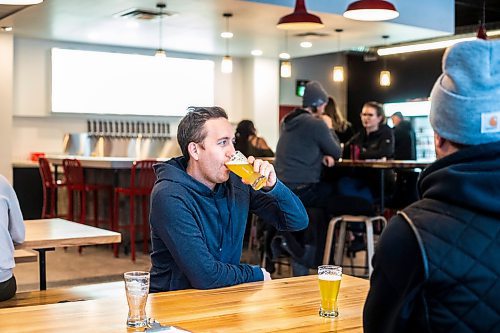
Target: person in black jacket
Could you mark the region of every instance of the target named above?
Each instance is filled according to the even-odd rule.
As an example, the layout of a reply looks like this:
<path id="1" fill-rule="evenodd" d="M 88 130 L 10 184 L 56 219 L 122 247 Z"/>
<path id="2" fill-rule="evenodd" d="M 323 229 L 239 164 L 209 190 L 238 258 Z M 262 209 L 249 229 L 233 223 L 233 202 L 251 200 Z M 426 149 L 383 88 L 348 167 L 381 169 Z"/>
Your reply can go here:
<path id="1" fill-rule="evenodd" d="M 406 208 L 391 220 L 379 240 L 373 260 L 374 269 L 370 282 L 370 288 L 364 309 L 364 333 L 437 332 L 471 333 L 476 332 L 500 332 L 500 120 L 500 41 L 475 40 L 456 44 L 448 49 L 443 56 L 443 73 L 437 80 L 431 93 L 430 123 L 434 131 L 434 140 L 437 160 L 423 171 L 418 181 L 420 200 Z"/>
<path id="2" fill-rule="evenodd" d="M 404 119 L 404 117 L 401 112 L 395 112 L 391 117 L 392 121 L 394 125 L 393 131 L 394 131 L 395 142 L 394 157 L 397 160 L 416 160 L 416 139 L 415 132 L 410 122 Z"/>

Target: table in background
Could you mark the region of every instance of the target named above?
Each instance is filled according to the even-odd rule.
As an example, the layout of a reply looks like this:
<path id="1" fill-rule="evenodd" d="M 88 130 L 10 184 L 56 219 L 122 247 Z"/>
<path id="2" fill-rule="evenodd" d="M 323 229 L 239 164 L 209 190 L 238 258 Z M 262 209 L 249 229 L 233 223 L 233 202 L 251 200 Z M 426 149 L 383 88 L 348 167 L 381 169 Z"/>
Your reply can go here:
<path id="1" fill-rule="evenodd" d="M 369 168 L 378 169 L 380 172 L 380 212 L 382 213 L 385 208 L 385 170 L 390 169 L 398 169 L 411 170 L 418 169 L 422 170 L 431 164 L 433 162 L 427 161 L 403 160 L 362 160 L 340 159 L 342 160 L 336 161 L 335 166 L 340 167 L 354 167 Z"/>
<path id="2" fill-rule="evenodd" d="M 98 228 L 65 220 L 63 219 L 55 218 L 51 219 L 29 220 L 25 221 L 26 233 L 25 241 L 21 244 L 15 246 L 16 249 L 32 249 L 37 251 L 39 255 L 40 290 L 46 290 L 46 251 L 51 251 L 58 247 L 66 247 L 90 245 L 118 243 L 121 242 L 121 234 L 119 233 Z"/>
<path id="3" fill-rule="evenodd" d="M 370 281 L 343 275 L 339 297 L 339 317 L 333 319 L 323 318 L 318 315 L 320 299 L 317 275 L 308 276 L 245 284 L 224 288 L 208 290 L 186 290 L 153 294 L 149 295 L 147 309 L 148 316 L 153 317 L 163 325 L 173 325 L 194 332 L 268 332 L 277 331 L 300 332 L 363 332 L 362 323 L 362 312 Z M 124 290 L 123 293 L 112 298 L 59 304 L 0 309 L 0 332 L 29 332 L 33 331 L 46 332 L 127 332 L 126 321 L 128 309 Z"/>

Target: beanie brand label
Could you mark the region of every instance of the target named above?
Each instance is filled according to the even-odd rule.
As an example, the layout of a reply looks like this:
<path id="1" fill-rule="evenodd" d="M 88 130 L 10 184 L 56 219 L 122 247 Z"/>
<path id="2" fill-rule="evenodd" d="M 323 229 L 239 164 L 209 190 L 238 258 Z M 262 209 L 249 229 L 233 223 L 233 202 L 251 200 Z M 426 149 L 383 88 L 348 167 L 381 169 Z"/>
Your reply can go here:
<path id="1" fill-rule="evenodd" d="M 500 132 L 500 111 L 496 111 L 498 112 L 481 113 L 481 133 L 493 133 Z"/>

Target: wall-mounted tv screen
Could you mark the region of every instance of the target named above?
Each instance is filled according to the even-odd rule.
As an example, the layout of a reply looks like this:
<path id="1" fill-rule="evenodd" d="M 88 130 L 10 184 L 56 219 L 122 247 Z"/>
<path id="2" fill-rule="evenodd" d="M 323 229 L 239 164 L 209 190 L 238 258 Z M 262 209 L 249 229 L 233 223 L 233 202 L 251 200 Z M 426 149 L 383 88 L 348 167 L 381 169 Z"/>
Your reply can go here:
<path id="1" fill-rule="evenodd" d="M 308 80 L 296 80 L 296 90 L 295 92 L 296 96 L 303 97 L 306 84 L 310 81 Z"/>

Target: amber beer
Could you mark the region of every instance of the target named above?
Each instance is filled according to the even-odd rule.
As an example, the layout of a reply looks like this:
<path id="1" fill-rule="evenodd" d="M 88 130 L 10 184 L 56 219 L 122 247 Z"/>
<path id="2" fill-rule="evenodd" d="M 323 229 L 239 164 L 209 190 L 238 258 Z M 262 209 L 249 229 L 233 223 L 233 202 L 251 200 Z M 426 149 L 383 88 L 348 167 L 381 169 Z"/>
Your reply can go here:
<path id="1" fill-rule="evenodd" d="M 319 315 L 323 317 L 338 317 L 338 307 L 337 300 L 340 287 L 342 272 L 342 268 L 339 266 L 328 265 L 318 266 L 318 274 L 319 284 L 321 299 L 321 307 L 320 305 Z"/>
<path id="2" fill-rule="evenodd" d="M 245 156 L 241 152 L 237 151 L 226 164 L 227 168 L 251 185 L 254 190 L 259 190 L 267 183 L 267 178 L 263 176 L 259 173 L 254 171 L 253 166 L 249 164 Z"/>

